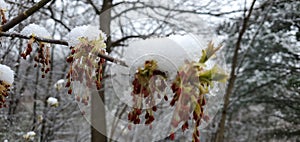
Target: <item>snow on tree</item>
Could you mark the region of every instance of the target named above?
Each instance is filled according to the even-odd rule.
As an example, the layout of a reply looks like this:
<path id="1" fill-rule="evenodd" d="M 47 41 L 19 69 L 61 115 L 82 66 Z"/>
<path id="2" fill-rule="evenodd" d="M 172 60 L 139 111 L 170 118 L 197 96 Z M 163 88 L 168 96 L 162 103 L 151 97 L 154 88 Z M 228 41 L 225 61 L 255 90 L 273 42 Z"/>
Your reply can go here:
<path id="1" fill-rule="evenodd" d="M 47 102 L 50 106 L 57 107 L 58 106 L 58 102 L 57 98 L 51 97 L 50 96 L 47 100 Z"/>
<path id="2" fill-rule="evenodd" d="M 39 25 L 35 24 L 30 24 L 26 26 L 25 26 L 20 33 L 27 36 L 31 36 L 44 37 L 48 38 L 52 36 L 50 34 L 47 30 L 47 29 Z"/>
<path id="3" fill-rule="evenodd" d="M 99 57 L 99 54 L 106 54 L 106 46 L 105 39 L 106 41 L 106 36 L 97 26 L 86 25 L 73 28 L 68 35 L 69 39 L 68 41 L 70 46 L 71 54 L 67 58 L 67 62 L 71 64 L 71 66 L 67 76 L 68 79 L 65 87 L 69 87 L 68 93 L 71 94 L 73 93 L 73 87 L 75 89 L 76 97 L 78 101 L 82 101 L 83 103 L 87 104 L 88 98 L 88 92 L 83 92 L 85 93 L 79 91 L 81 87 L 88 87 L 85 89 L 90 89 L 95 86 L 99 91 L 101 87 L 101 82 L 103 78 L 102 75 L 103 73 L 102 66 L 105 62 L 105 59 Z"/>
<path id="4" fill-rule="evenodd" d="M 68 38 L 67 40 L 69 44 L 69 46 L 75 46 L 81 42 L 82 42 L 81 38 L 85 38 L 89 41 L 92 41 L 100 39 L 104 41 L 107 39 L 106 34 L 99 30 L 99 27 L 90 25 L 84 25 L 82 26 L 78 26 L 72 29 L 67 36 Z"/>
<path id="5" fill-rule="evenodd" d="M 9 87 L 13 85 L 14 77 L 14 71 L 9 67 L 5 65 L 0 64 L 0 93 L 1 91 L 0 98 L 0 108 L 5 107 L 6 107 L 6 103 L 5 105 L 6 99 L 4 99 L 8 96 L 8 92 L 10 91 Z"/>
<path id="6" fill-rule="evenodd" d="M 33 141 L 35 136 L 36 136 L 36 133 L 34 131 L 31 131 L 27 132 L 24 136 L 23 134 L 23 138 L 27 141 L 31 140 L 32 141 Z"/>
<path id="7" fill-rule="evenodd" d="M 111 78 L 112 85 L 115 93 L 120 100 L 133 108 L 128 115 L 129 122 L 134 123 L 128 125 L 128 129 L 138 129 L 139 135 L 147 137 L 150 140 L 159 140 L 178 129 L 177 124 L 175 128 L 171 124 L 174 109 L 166 108 L 166 104 L 172 104 L 173 107 L 176 100 L 172 103 L 170 102 L 174 92 L 171 92 L 171 88 L 170 85 L 180 70 L 187 69 L 182 67 L 188 64 L 192 69 L 199 62 L 201 73 L 203 70 L 203 74 L 218 74 L 217 72 L 221 71 L 220 74 L 219 79 L 210 77 L 208 80 L 210 80 L 214 82 L 214 86 L 210 86 L 208 84 L 212 85 L 213 83 L 207 82 L 206 91 L 202 93 L 202 98 L 206 98 L 208 102 L 201 105 L 201 109 L 205 108 L 204 112 L 197 110 L 197 115 L 201 116 L 207 122 L 201 122 L 202 128 L 206 126 L 215 114 L 222 97 L 222 91 L 224 91 L 224 87 L 222 83 L 218 83 L 213 79 L 222 80 L 226 77 L 219 67 L 213 66 L 219 63 L 216 57 L 221 58 L 223 57 L 213 56 L 215 52 L 218 48 L 214 50 L 214 45 L 210 42 L 202 37 L 193 35 L 188 35 L 182 36 L 174 35 L 167 38 L 157 38 L 138 41 L 131 44 L 125 50 L 124 56 L 123 60 L 129 65 L 129 69 L 118 65 L 113 65 L 110 72 L 115 76 Z M 159 137 L 155 134 L 151 136 L 148 135 L 149 133 L 159 133 Z M 133 126 L 135 124 L 139 124 L 145 123 L 145 125 Z M 145 120 L 139 115 L 143 115 L 145 112 Z M 162 116 L 156 114 L 156 113 L 165 114 Z M 164 110 L 159 110 L 162 106 Z M 145 126 L 150 127 L 150 129 L 145 128 Z M 197 108 L 194 105 L 190 107 Z M 187 126 L 185 121 L 185 130 Z M 206 62 L 207 66 L 202 63 Z M 187 72 L 188 76 L 192 75 Z M 195 131 L 195 135 L 199 133 Z M 145 100 L 140 99 L 145 97 Z M 181 121 L 177 120 L 179 124 Z M 156 76 L 162 76 L 162 78 Z M 166 87 L 160 87 L 161 85 Z M 151 137 L 155 135 L 157 137 Z M 135 97 L 136 95 L 140 97 Z"/>
<path id="8" fill-rule="evenodd" d="M 43 42 L 38 42 L 36 41 L 35 37 L 41 37 L 50 38 L 51 36 L 49 32 L 43 27 L 35 24 L 28 24 L 20 33 L 31 37 L 28 42 L 27 47 L 21 54 L 21 56 L 24 60 L 25 59 L 30 55 L 33 50 L 33 48 L 32 47 L 34 42 L 37 42 L 39 46 L 38 45 L 36 56 L 35 54 L 34 61 L 36 62 L 34 66 L 35 67 L 40 66 L 40 69 L 42 73 L 42 78 L 45 78 L 45 74 L 47 74 L 50 70 L 50 58 L 51 60 L 50 53 L 49 44 L 47 44 Z"/>
<path id="9" fill-rule="evenodd" d="M 58 90 L 58 91 L 62 88 L 64 83 L 65 83 L 65 80 L 64 79 L 60 79 L 54 84 L 54 88 Z"/>

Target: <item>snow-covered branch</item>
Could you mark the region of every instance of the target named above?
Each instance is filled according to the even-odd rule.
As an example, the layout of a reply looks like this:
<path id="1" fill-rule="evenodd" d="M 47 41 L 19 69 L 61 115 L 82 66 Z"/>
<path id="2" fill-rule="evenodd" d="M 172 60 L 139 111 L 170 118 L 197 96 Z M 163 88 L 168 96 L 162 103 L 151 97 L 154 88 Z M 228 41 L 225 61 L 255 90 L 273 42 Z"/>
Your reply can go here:
<path id="1" fill-rule="evenodd" d="M 37 11 L 41 8 L 45 6 L 47 3 L 51 1 L 52 0 L 42 0 L 40 1 L 36 4 L 32 6 L 32 7 L 18 15 L 18 16 L 9 21 L 5 24 L 1 26 L 0 27 L 0 31 L 4 31 L 5 32 L 12 28 L 26 19 Z"/>
<path id="2" fill-rule="evenodd" d="M 44 38 L 35 36 L 33 38 L 32 34 L 31 36 L 27 36 L 17 33 L 4 32 L 0 32 L 0 37 L 4 36 L 5 37 L 9 37 L 16 38 L 14 37 L 25 39 L 29 39 L 34 38 L 36 41 L 49 43 L 53 44 L 57 44 L 62 45 L 69 46 L 69 43 L 67 41 L 63 40 L 57 40 L 48 38 Z M 124 61 L 111 57 L 111 56 L 99 53 L 98 56 L 107 60 L 108 61 L 119 64 L 123 66 L 128 67 L 128 66 Z"/>

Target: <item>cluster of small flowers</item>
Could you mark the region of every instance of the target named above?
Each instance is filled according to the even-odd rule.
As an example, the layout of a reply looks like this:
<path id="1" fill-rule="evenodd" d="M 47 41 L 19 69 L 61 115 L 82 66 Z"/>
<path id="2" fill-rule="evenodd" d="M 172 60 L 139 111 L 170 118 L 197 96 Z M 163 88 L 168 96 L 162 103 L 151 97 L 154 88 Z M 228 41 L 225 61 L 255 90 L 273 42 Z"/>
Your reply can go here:
<path id="1" fill-rule="evenodd" d="M 210 117 L 204 114 L 204 106 L 206 105 L 206 101 L 205 94 L 209 93 L 209 87 L 212 85 L 213 81 L 223 82 L 227 80 L 227 76 L 225 72 L 220 68 L 216 66 L 209 70 L 205 70 L 205 62 L 215 54 L 215 53 L 221 46 L 215 48 L 212 42 L 210 42 L 205 50 L 202 50 L 202 56 L 198 62 L 192 61 L 193 62 L 186 61 L 182 68 L 178 72 L 175 81 L 172 83 L 171 88 L 174 94 L 174 95 L 170 103 L 171 106 L 174 106 L 177 101 L 177 103 L 173 119 L 171 125 L 176 128 L 179 123 L 183 122 L 183 125 L 181 126 L 182 132 L 189 128 L 188 120 L 193 120 L 195 125 L 193 135 L 193 142 L 200 142 L 199 138 L 200 132 L 198 129 L 201 123 L 202 119 L 207 122 Z M 174 139 L 175 135 L 173 131 L 169 137 Z M 189 116 L 192 112 L 192 118 Z"/>
<path id="2" fill-rule="evenodd" d="M 179 70 L 175 79 L 171 84 L 171 88 L 174 94 L 170 102 L 170 106 L 174 106 L 176 104 L 175 112 L 171 121 L 172 130 L 176 129 L 180 123 L 182 123 L 181 127 L 182 131 L 184 131 L 189 128 L 189 121 L 193 121 L 195 125 L 193 135 L 193 142 L 199 142 L 200 131 L 198 129 L 200 125 L 202 120 L 209 121 L 209 117 L 204 114 L 204 106 L 206 105 L 206 101 L 205 94 L 209 93 L 210 86 L 213 84 L 213 81 L 224 82 L 226 81 L 227 77 L 226 73 L 222 69 L 215 66 L 208 70 L 205 69 L 206 65 L 205 64 L 208 59 L 210 59 L 221 46 L 219 46 L 216 49 L 211 41 L 205 50 L 202 50 L 202 55 L 198 62 L 192 61 L 185 61 L 185 63 Z M 140 116 L 142 113 L 141 107 L 144 98 L 150 105 L 154 105 L 152 101 L 148 101 L 146 100 L 154 98 L 154 94 L 152 90 L 156 90 L 150 85 L 158 79 L 150 79 L 156 75 L 161 75 L 165 78 L 167 78 L 165 74 L 157 69 L 157 62 L 153 60 L 149 61 L 146 61 L 143 68 L 139 68 L 132 83 L 133 87 L 132 96 L 133 96 L 134 108 L 128 115 L 128 120 L 136 124 L 140 124 Z M 150 109 L 147 109 L 145 117 L 146 121 L 145 124 L 151 124 L 154 120 L 154 116 L 152 112 L 157 110 L 156 105 Z M 159 91 L 160 90 L 164 90 L 168 85 L 164 84 L 157 87 Z M 175 140 L 175 134 L 173 130 L 169 136 L 171 140 Z M 167 96 L 164 96 L 165 100 L 168 100 Z M 130 130 L 131 125 L 127 126 Z"/>
<path id="3" fill-rule="evenodd" d="M 6 107 L 6 103 L 5 105 L 6 99 L 5 99 L 8 95 L 8 91 L 10 91 L 10 85 L 7 83 L 1 80 L 0 81 L 0 93 L 1 91 L 0 98 L 0 108 L 5 107 Z"/>
<path id="4" fill-rule="evenodd" d="M 6 107 L 5 101 L 6 103 L 6 98 L 8 95 L 9 90 L 10 92 L 10 88 L 14 80 L 14 73 L 11 69 L 11 68 L 5 65 L 0 64 L 0 108 L 5 107 Z"/>
<path id="5" fill-rule="evenodd" d="M 48 44 L 47 44 L 43 42 L 38 42 L 35 39 L 36 36 L 40 37 L 44 37 L 46 38 L 50 37 L 50 35 L 48 31 L 45 28 L 35 24 L 29 24 L 28 26 L 24 27 L 24 28 L 21 32 L 21 34 L 27 35 L 32 37 L 28 40 L 28 41 L 26 49 L 21 53 L 21 57 L 24 59 L 25 59 L 30 55 L 33 50 L 32 45 L 36 42 L 38 43 L 39 47 L 38 46 L 37 52 L 34 58 L 35 63 L 34 67 L 40 66 L 40 69 L 42 73 L 42 78 L 45 78 L 45 74 L 47 74 L 50 70 L 50 62 L 51 64 L 50 57 L 50 50 Z"/>
<path id="6" fill-rule="evenodd" d="M 206 103 L 204 94 L 208 93 L 208 87 L 209 82 L 205 80 L 199 80 L 198 73 L 204 70 L 203 66 L 195 62 L 187 62 L 181 69 L 178 73 L 176 79 L 172 84 L 171 88 L 174 94 L 172 101 L 170 103 L 171 106 L 174 106 L 177 101 L 176 109 L 174 113 L 175 117 L 173 117 L 171 125 L 176 128 L 180 122 L 184 122 L 181 128 L 184 132 L 189 126 L 188 122 L 191 118 L 190 115 L 192 110 L 193 117 L 192 118 L 196 126 L 194 127 L 193 140 L 195 142 L 199 142 L 199 136 L 200 134 L 198 128 L 200 125 L 203 114 L 204 109 L 203 107 Z"/>
<path id="7" fill-rule="evenodd" d="M 94 40 L 90 40 L 87 38 L 83 37 L 79 38 L 80 42 L 76 45 L 70 47 L 71 53 L 66 59 L 69 64 L 70 62 L 70 67 L 69 71 L 67 75 L 67 79 L 66 86 L 64 86 L 69 88 L 68 93 L 68 94 L 72 94 L 72 89 L 71 82 L 74 81 L 78 81 L 81 83 L 85 84 L 88 88 L 93 88 L 93 84 L 94 82 L 97 89 L 98 90 L 102 89 L 101 88 L 101 82 L 103 78 L 102 73 L 103 75 L 103 69 L 102 67 L 105 62 L 105 59 L 99 57 L 98 55 L 101 54 L 106 54 L 105 47 L 106 49 L 106 45 L 104 42 L 103 38 L 100 36 L 98 39 Z M 87 104 L 89 97 L 85 97 L 81 99 L 80 96 L 76 96 L 76 100 L 83 102 L 85 104 Z"/>
<path id="8" fill-rule="evenodd" d="M 149 60 L 151 61 L 145 61 L 144 68 L 138 68 L 137 72 L 136 72 L 134 77 L 135 77 L 132 83 L 133 87 L 133 90 L 131 94 L 133 98 L 134 105 L 134 109 L 128 114 L 128 119 L 129 121 L 134 123 L 135 124 L 139 124 L 141 120 L 140 119 L 140 115 L 142 114 L 142 110 L 141 110 L 143 99 L 145 99 L 145 102 L 148 108 L 146 111 L 145 118 L 145 124 L 151 126 L 150 124 L 155 120 L 153 112 L 157 111 L 157 106 L 155 106 L 155 97 L 161 98 L 160 92 L 161 93 L 166 88 L 166 84 L 163 79 L 167 77 L 165 73 L 157 69 L 157 62 L 153 60 Z M 167 96 L 165 94 L 163 99 L 168 100 Z M 160 83 L 155 83 L 158 81 Z M 129 128 L 131 127 L 129 124 Z"/>
<path id="9" fill-rule="evenodd" d="M 36 66 L 41 65 L 41 67 L 40 69 L 42 73 L 42 78 L 45 78 L 45 74 L 47 74 L 50 70 L 50 62 L 51 64 L 50 55 L 50 50 L 48 46 L 46 46 L 46 44 L 42 42 L 38 42 L 39 44 L 39 48 L 37 49 L 38 51 L 34 58 L 35 63 L 34 67 L 38 67 Z M 32 51 L 32 44 L 35 42 L 34 35 L 28 42 L 26 50 L 21 53 L 21 56 L 24 60 Z"/>

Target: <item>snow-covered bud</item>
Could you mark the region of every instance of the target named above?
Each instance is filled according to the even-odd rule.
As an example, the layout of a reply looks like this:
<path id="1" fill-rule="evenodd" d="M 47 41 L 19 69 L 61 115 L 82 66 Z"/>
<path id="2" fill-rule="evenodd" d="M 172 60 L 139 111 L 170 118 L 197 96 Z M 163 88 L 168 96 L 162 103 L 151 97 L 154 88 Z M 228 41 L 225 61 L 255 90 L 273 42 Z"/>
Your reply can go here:
<path id="1" fill-rule="evenodd" d="M 70 46 L 70 54 L 66 60 L 71 66 L 67 75 L 68 81 L 66 85 L 69 89 L 67 94 L 72 94 L 72 85 L 74 85 L 74 82 L 78 82 L 83 85 L 89 88 L 96 87 L 99 91 L 101 88 L 101 82 L 103 78 L 102 74 L 103 72 L 102 67 L 105 62 L 106 61 L 98 56 L 100 54 L 106 54 L 106 43 L 105 45 L 106 36 L 98 27 L 89 25 L 81 26 L 72 29 L 67 36 L 68 37 L 68 42 Z M 73 94 L 80 95 L 82 94 L 76 94 L 76 87 Z M 80 102 L 87 104 L 87 101 Z"/>
<path id="2" fill-rule="evenodd" d="M 36 42 L 35 37 L 38 36 L 36 37 L 50 38 L 51 36 L 50 34 L 45 28 L 35 24 L 30 24 L 24 28 L 21 32 L 21 34 L 28 36 L 31 36 L 31 39 L 29 39 L 26 50 L 21 53 L 22 58 L 26 59 L 27 56 L 31 53 L 33 49 L 32 48 L 34 42 Z M 44 78 L 46 73 L 48 73 L 50 70 L 50 49 L 49 45 L 43 42 L 38 42 L 39 46 L 37 50 L 37 52 L 34 58 L 34 61 L 37 63 L 33 66 L 35 67 L 39 65 L 41 66 L 42 76 L 42 78 Z"/>
<path id="3" fill-rule="evenodd" d="M 58 80 L 54 85 L 54 88 L 58 91 L 62 88 L 64 83 L 65 83 L 65 80 L 63 79 Z"/>
<path id="4" fill-rule="evenodd" d="M 9 90 L 10 86 L 12 86 L 14 79 L 14 71 L 9 67 L 5 65 L 0 64 L 0 108 L 5 107 L 6 107 L 5 101 L 6 103 L 6 98 L 8 95 Z"/>
<path id="5" fill-rule="evenodd" d="M 33 141 L 35 136 L 36 136 L 36 133 L 34 131 L 30 131 L 28 132 L 24 135 L 23 136 L 24 139 L 28 141 L 29 140 Z"/>
<path id="6" fill-rule="evenodd" d="M 57 107 L 58 106 L 58 102 L 57 98 L 51 97 L 50 96 L 47 100 L 47 102 L 50 106 Z"/>

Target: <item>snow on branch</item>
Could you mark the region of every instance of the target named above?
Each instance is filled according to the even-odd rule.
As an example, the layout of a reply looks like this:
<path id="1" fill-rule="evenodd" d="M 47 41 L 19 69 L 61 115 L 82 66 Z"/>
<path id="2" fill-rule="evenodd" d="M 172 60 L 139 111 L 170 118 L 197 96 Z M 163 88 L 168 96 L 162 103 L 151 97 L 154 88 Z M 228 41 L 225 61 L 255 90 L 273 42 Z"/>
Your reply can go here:
<path id="1" fill-rule="evenodd" d="M 36 36 L 33 37 L 32 35 L 28 36 L 17 33 L 4 32 L 0 32 L 0 38 L 1 36 L 5 37 L 20 38 L 25 39 L 29 39 L 34 38 L 36 41 L 49 43 L 54 44 L 69 46 L 69 43 L 67 41 L 63 40 L 57 40 L 48 38 L 44 38 Z M 107 60 L 108 61 L 119 64 L 123 66 L 128 67 L 128 66 L 124 61 L 111 57 L 111 56 L 99 53 L 98 56 Z"/>
<path id="2" fill-rule="evenodd" d="M 46 37 L 51 37 L 50 33 L 43 27 L 40 26 L 36 24 L 30 24 L 26 26 L 21 32 L 21 34 L 31 36 L 31 35 L 34 36 L 43 37 L 48 38 Z"/>
<path id="3" fill-rule="evenodd" d="M 1 26 L 0 27 L 0 31 L 6 32 L 7 31 L 23 21 L 33 14 L 41 8 L 45 6 L 47 3 L 51 1 L 52 0 L 42 0 L 40 1 L 27 10 L 21 13 L 16 17 L 9 21 L 5 24 Z"/>

